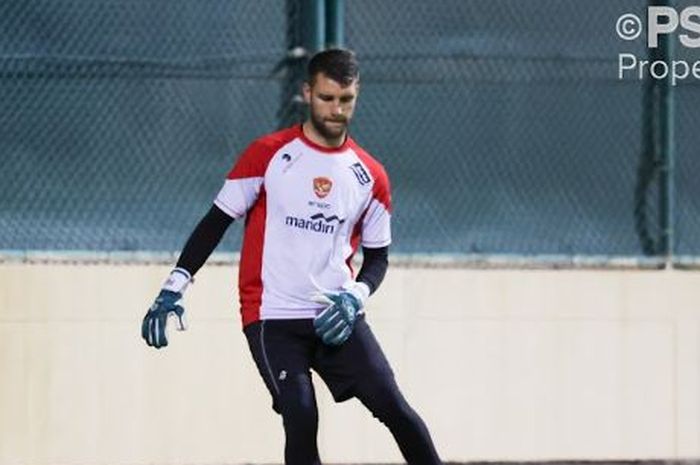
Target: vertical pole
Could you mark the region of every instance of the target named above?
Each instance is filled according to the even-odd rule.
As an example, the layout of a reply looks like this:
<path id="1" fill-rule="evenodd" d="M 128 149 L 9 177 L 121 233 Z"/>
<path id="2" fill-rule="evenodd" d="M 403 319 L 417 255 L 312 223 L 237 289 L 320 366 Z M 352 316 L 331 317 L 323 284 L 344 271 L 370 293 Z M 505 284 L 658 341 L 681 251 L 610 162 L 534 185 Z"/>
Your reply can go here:
<path id="1" fill-rule="evenodd" d="M 653 139 L 654 158 L 657 160 L 659 168 L 659 197 L 660 229 L 659 254 L 665 258 L 667 265 L 671 264 L 674 252 L 674 196 L 675 184 L 674 180 L 675 118 L 674 91 L 670 74 L 664 80 L 653 80 L 650 89 L 652 93 L 653 117 L 654 124 L 652 130 L 655 135 Z M 661 60 L 671 64 L 674 55 L 673 44 L 675 37 L 669 34 L 665 34 L 659 38 L 658 48 L 650 49 L 649 56 L 651 62 Z M 672 0 L 650 0 L 650 6 L 672 6 Z"/>
<path id="2" fill-rule="evenodd" d="M 326 25 L 325 38 L 325 44 L 326 48 L 334 48 L 343 47 L 344 39 L 344 0 L 325 0 Z"/>
<path id="3" fill-rule="evenodd" d="M 277 112 L 278 124 L 278 130 L 300 122 L 304 116 L 299 89 L 303 78 L 304 68 L 304 52 L 302 47 L 303 39 L 303 24 L 302 20 L 303 14 L 301 0 L 285 0 L 286 34 L 285 44 L 286 54 L 275 67 L 273 75 L 279 73 L 281 77 L 281 97 L 280 106 Z"/>
<path id="4" fill-rule="evenodd" d="M 323 49 L 325 39 L 326 27 L 326 23 L 325 0 L 307 0 L 302 2 L 302 19 L 304 26 L 304 31 L 303 46 L 307 53 L 308 57 Z"/>
<path id="5" fill-rule="evenodd" d="M 286 0 L 285 5 L 287 25 L 286 44 L 287 55 L 278 63 L 273 73 L 280 73 L 282 77 L 282 95 L 280 107 L 277 113 L 278 119 L 278 127 L 282 128 L 302 122 L 306 116 L 306 110 L 301 91 L 309 58 L 323 47 L 325 34 L 325 0 Z"/>

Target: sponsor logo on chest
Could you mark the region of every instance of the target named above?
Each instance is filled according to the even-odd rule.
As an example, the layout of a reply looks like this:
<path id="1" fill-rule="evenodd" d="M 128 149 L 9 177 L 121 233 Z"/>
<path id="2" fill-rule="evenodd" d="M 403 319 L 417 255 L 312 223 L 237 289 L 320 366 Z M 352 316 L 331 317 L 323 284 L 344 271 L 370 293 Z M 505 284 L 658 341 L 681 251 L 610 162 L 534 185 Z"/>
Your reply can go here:
<path id="1" fill-rule="evenodd" d="M 334 215 L 327 217 L 321 213 L 311 215 L 308 219 L 291 216 L 287 216 L 285 219 L 285 225 L 294 228 L 325 234 L 333 234 L 336 228 L 335 221 L 339 225 L 344 223 L 346 219 L 342 219 Z"/>

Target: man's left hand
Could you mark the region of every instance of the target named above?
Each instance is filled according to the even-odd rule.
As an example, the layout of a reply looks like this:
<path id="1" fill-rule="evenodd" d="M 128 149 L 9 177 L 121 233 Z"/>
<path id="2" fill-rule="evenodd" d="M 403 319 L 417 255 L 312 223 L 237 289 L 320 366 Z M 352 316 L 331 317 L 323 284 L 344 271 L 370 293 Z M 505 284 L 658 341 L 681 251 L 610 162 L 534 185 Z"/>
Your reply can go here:
<path id="1" fill-rule="evenodd" d="M 344 343 L 350 336 L 353 330 L 357 315 L 363 306 L 362 302 L 352 293 L 348 291 L 343 291 L 335 292 L 328 291 L 315 294 L 311 297 L 315 302 L 327 305 L 325 309 L 314 319 L 314 326 L 316 334 L 320 337 L 325 344 L 329 345 L 338 346 Z"/>

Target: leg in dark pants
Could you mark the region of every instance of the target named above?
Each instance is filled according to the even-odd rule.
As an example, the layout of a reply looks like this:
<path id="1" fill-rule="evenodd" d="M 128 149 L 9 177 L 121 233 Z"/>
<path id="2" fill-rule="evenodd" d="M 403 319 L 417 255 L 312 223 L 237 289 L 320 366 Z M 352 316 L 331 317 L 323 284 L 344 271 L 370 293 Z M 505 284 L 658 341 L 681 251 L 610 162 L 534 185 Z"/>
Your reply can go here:
<path id="1" fill-rule="evenodd" d="M 427 428 L 423 421 L 407 402 L 401 393 L 396 383 L 393 372 L 379 344 L 364 317 L 362 315 L 356 323 L 353 333 L 341 347 L 320 347 L 317 351 L 313 365 L 330 389 L 336 401 L 341 402 L 353 397 L 358 398 L 370 411 L 373 415 L 386 425 L 394 437 L 406 461 L 411 465 L 432 465 L 441 463 Z"/>
<path id="2" fill-rule="evenodd" d="M 387 426 L 394 437 L 405 459 L 409 465 L 427 465 L 442 464 L 434 446 L 428 430 L 425 424 L 418 414 L 412 409 L 403 396 L 397 386 L 393 376 L 386 376 L 381 379 L 371 378 L 364 381 L 358 385 L 355 395 L 370 411 L 377 419 Z"/>
<path id="3" fill-rule="evenodd" d="M 313 332 L 311 320 L 280 320 L 252 323 L 244 329 L 250 349 L 259 372 L 273 399 L 273 409 L 282 416 L 286 439 L 285 448 L 285 465 L 320 465 L 317 443 L 318 417 L 315 393 L 309 368 L 311 353 L 317 342 Z"/>
<path id="4" fill-rule="evenodd" d="M 285 465 L 316 465 L 320 464 L 317 446 L 318 414 L 314 388 L 309 375 L 301 374 L 280 384 L 281 388 L 278 402 L 283 420 L 286 439 L 285 448 Z"/>

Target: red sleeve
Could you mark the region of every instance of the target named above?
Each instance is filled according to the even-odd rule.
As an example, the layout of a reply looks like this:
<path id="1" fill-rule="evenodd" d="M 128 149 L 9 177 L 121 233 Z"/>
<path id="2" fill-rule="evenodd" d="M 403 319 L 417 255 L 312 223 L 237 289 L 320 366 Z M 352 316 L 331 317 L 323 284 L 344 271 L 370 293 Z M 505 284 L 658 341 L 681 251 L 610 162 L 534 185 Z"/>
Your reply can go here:
<path id="1" fill-rule="evenodd" d="M 383 166 L 376 160 L 358 146 L 355 143 L 353 148 L 363 163 L 370 172 L 374 182 L 372 190 L 372 196 L 363 215 L 361 226 L 361 242 L 363 246 L 370 248 L 378 248 L 388 246 L 391 242 L 391 215 L 392 207 L 391 190 L 389 178 Z"/>
<path id="2" fill-rule="evenodd" d="M 214 201 L 215 205 L 233 218 L 239 218 L 245 215 L 257 200 L 263 187 L 265 173 L 270 162 L 280 148 L 295 137 L 294 129 L 289 129 L 262 137 L 256 140 L 243 151 L 228 174 L 227 179 Z"/>
<path id="3" fill-rule="evenodd" d="M 255 177 L 263 177 L 269 163 L 280 148 L 297 137 L 301 131 L 300 126 L 294 126 L 289 128 L 273 133 L 261 137 L 252 142 L 242 153 L 238 158 L 227 177 L 228 180 Z"/>
<path id="4" fill-rule="evenodd" d="M 374 199 L 381 203 L 390 214 L 392 210 L 391 190 L 389 178 L 383 165 L 353 141 L 351 143 L 353 149 L 363 163 L 369 170 L 374 182 L 373 190 L 372 194 Z"/>
<path id="5" fill-rule="evenodd" d="M 227 179 L 231 180 L 255 177 L 263 177 L 267 167 L 275 152 L 262 140 L 258 139 L 249 145 L 241 154 L 237 159 L 233 167 L 228 174 Z"/>
<path id="6" fill-rule="evenodd" d="M 375 161 L 374 162 L 376 166 L 368 166 L 375 180 L 373 188 L 373 197 L 379 202 L 384 205 L 385 209 L 390 213 L 392 212 L 391 188 L 389 178 L 383 166 Z"/>

